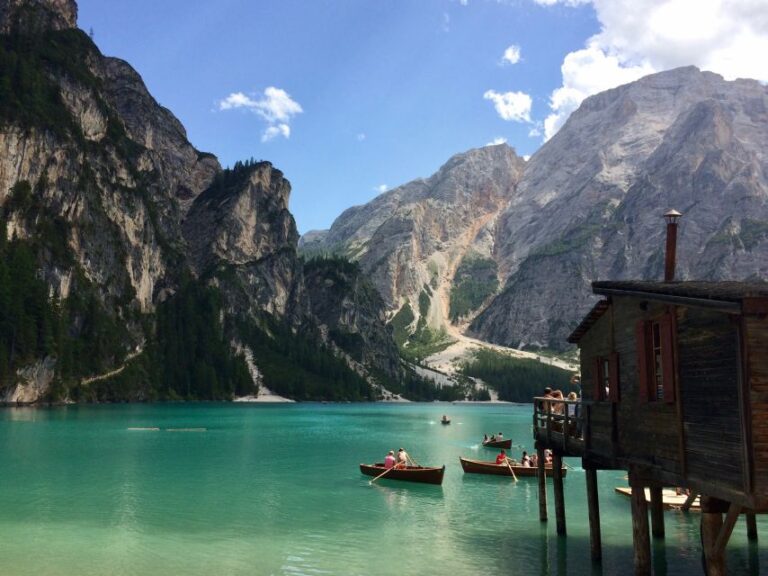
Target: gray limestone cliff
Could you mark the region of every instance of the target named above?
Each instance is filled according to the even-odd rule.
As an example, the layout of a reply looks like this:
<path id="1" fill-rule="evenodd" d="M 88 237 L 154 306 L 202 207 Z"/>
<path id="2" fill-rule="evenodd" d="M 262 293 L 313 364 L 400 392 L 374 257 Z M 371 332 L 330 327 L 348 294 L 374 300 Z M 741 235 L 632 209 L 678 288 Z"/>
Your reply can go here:
<path id="1" fill-rule="evenodd" d="M 376 283 L 392 314 L 408 301 L 415 317 L 425 311 L 432 326 L 448 326 L 485 340 L 510 346 L 563 349 L 566 337 L 592 303 L 590 283 L 596 279 L 661 278 L 663 257 L 663 214 L 672 207 L 684 213 L 680 233 L 678 277 L 710 279 L 768 278 L 768 88 L 753 80 L 726 81 L 715 74 L 688 67 L 655 74 L 586 99 L 556 135 L 525 163 L 504 145 L 487 147 L 454 157 L 430 179 L 411 182 L 341 214 L 328 231 L 316 231 L 301 243 L 306 251 L 340 251 L 358 260 Z M 426 293 L 430 303 L 419 310 L 419 296 Z"/>
<path id="2" fill-rule="evenodd" d="M 36 275 L 45 285 L 57 308 L 64 310 L 65 329 L 50 328 L 63 338 L 79 338 L 74 354 L 83 341 L 94 349 L 99 361 L 77 363 L 61 358 L 61 347 L 49 337 L 39 345 L 46 353 L 18 353 L 19 342 L 11 331 L 8 351 L 0 350 L 0 380 L 12 365 L 12 375 L 0 383 L 0 401 L 34 401 L 51 397 L 54 387 L 60 400 L 78 392 L 95 399 L 100 394 L 87 390 L 86 382 L 103 382 L 105 375 L 119 374 L 131 360 L 145 368 L 157 362 L 163 344 L 154 326 L 157 309 L 191 282 L 211 287 L 223 294 L 220 338 L 241 339 L 235 330 L 244 322 L 264 322 L 265 315 L 285 325 L 287 335 L 306 328 L 326 327 L 317 346 L 342 351 L 332 342 L 337 320 L 345 329 L 372 330 L 377 352 L 351 367 L 373 381 L 373 372 L 397 375 L 398 357 L 381 358 L 392 347 L 378 339 L 392 336 L 360 318 L 375 320 L 382 314 L 376 301 L 366 301 L 357 311 L 354 297 L 342 304 L 346 314 L 317 320 L 304 284 L 303 263 L 297 255 L 298 233 L 288 206 L 290 183 L 267 162 L 239 164 L 225 171 L 213 155 L 198 151 L 187 139 L 186 131 L 177 118 L 154 100 L 138 73 L 123 60 L 102 55 L 90 38 L 76 27 L 77 7 L 73 0 L 0 0 L 0 73 L 14 82 L 0 82 L 0 248 L 21 246 L 35 257 Z M 108 391 L 112 399 L 141 399 L 151 397 L 147 391 Z M 211 381 L 210 367 L 197 366 L 200 381 Z"/>

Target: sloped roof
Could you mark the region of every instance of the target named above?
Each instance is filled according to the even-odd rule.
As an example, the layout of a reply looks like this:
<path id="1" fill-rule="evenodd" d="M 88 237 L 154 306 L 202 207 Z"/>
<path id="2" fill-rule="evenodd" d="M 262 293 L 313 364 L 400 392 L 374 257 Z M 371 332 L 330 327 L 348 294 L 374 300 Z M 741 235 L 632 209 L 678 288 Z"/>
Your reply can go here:
<path id="1" fill-rule="evenodd" d="M 741 302 L 744 298 L 759 297 L 768 297 L 768 282 L 708 281 L 654 282 L 650 281 L 597 281 L 592 283 L 593 292 L 597 294 L 624 292 L 642 293 L 647 294 L 649 298 L 653 295 L 664 295 L 704 300 L 710 300 L 722 302 Z"/>
<path id="2" fill-rule="evenodd" d="M 566 340 L 570 343 L 578 343 L 583 335 L 587 332 L 608 309 L 610 305 L 609 300 L 599 300 L 593 307 L 574 331 L 569 336 Z"/>

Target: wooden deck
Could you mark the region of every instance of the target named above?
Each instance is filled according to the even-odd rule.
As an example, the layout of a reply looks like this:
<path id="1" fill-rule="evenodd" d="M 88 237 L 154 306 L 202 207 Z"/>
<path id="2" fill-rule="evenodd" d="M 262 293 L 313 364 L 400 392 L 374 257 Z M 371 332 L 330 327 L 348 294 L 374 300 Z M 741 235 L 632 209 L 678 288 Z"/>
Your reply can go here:
<path id="1" fill-rule="evenodd" d="M 557 451 L 564 456 L 581 457 L 584 453 L 583 419 L 581 401 L 577 401 L 555 399 L 542 397 L 535 397 L 534 402 L 533 429 L 535 442 L 540 446 Z M 575 415 L 569 413 L 575 405 Z"/>

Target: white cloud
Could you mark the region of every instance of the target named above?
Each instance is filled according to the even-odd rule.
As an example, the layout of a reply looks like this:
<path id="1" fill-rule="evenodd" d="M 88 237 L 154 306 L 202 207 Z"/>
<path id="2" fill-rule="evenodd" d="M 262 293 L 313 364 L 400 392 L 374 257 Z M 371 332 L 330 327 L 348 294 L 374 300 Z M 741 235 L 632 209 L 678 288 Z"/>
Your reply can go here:
<path id="1" fill-rule="evenodd" d="M 443 15 L 442 30 L 447 33 L 450 32 L 450 20 L 451 22 L 450 15 L 446 12 L 444 12 Z"/>
<path id="2" fill-rule="evenodd" d="M 497 137 L 492 140 L 492 141 L 488 142 L 485 146 L 493 146 L 507 143 L 507 138 L 503 137 Z"/>
<path id="3" fill-rule="evenodd" d="M 356 139 L 359 141 L 363 141 L 367 138 L 366 134 L 361 132 L 356 135 Z"/>
<path id="4" fill-rule="evenodd" d="M 617 56 L 607 55 L 594 43 L 587 48 L 569 53 L 561 66 L 563 86 L 553 91 L 550 101 L 550 106 L 553 111 L 544 121 L 544 140 L 551 138 L 586 97 L 613 87 L 633 81 L 655 71 L 647 62 L 635 66 L 623 65 Z"/>
<path id="5" fill-rule="evenodd" d="M 492 101 L 497 112 L 502 119 L 510 121 L 523 122 L 531 122 L 530 116 L 532 101 L 530 95 L 520 92 L 513 92 L 499 93 L 493 90 L 489 90 L 484 93 L 484 99 Z"/>
<path id="6" fill-rule="evenodd" d="M 383 193 L 387 191 L 389 188 L 386 184 L 382 184 L 375 187 L 374 188 L 375 191 L 379 193 Z"/>
<path id="7" fill-rule="evenodd" d="M 721 74 L 727 79 L 746 77 L 768 82 L 768 67 L 765 63 L 765 56 L 768 52 L 768 11 L 764 0 L 535 0 L 538 4 L 549 5 L 559 3 L 573 6 L 591 1 L 602 30 L 587 41 L 584 48 L 567 54 L 562 65 L 563 85 L 552 93 L 550 105 L 553 113 L 545 120 L 545 138 L 550 138 L 584 99 L 591 94 L 629 82 L 649 73 L 687 65 L 691 65 Z"/>
<path id="8" fill-rule="evenodd" d="M 267 127 L 264 132 L 261 139 L 262 142 L 266 142 L 278 136 L 284 136 L 287 140 L 290 136 L 290 126 L 286 124 L 282 123 L 281 124 L 273 125 Z"/>
<path id="9" fill-rule="evenodd" d="M 303 112 L 301 105 L 292 99 L 285 90 L 271 86 L 266 88 L 260 98 L 251 97 L 241 92 L 232 93 L 224 99 L 220 101 L 218 106 L 219 110 L 229 110 L 243 108 L 254 112 L 266 121 L 268 125 L 262 136 L 262 142 L 266 142 L 278 136 L 290 138 L 290 121 L 294 116 Z"/>
<path id="10" fill-rule="evenodd" d="M 542 133 L 541 130 L 541 126 L 537 123 L 534 127 L 529 130 L 528 135 L 530 138 L 540 137 Z"/>
<path id="11" fill-rule="evenodd" d="M 521 158 L 523 158 L 523 160 L 527 162 L 530 159 L 531 155 L 525 155 Z"/>
<path id="12" fill-rule="evenodd" d="M 501 62 L 502 65 L 510 65 L 518 63 L 520 61 L 521 57 L 520 47 L 516 45 L 509 45 L 504 52 Z"/>
<path id="13" fill-rule="evenodd" d="M 469 0 L 459 0 L 459 4 L 463 6 L 467 6 L 469 2 Z"/>

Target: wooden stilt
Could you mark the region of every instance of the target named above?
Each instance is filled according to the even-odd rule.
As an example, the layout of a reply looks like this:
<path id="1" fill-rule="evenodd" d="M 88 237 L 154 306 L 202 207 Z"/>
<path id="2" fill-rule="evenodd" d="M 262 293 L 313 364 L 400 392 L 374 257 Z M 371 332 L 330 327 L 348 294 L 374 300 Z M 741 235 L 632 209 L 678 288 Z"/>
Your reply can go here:
<path id="1" fill-rule="evenodd" d="M 665 534 L 664 518 L 663 513 L 663 500 L 662 487 L 654 486 L 650 488 L 651 503 L 650 507 L 651 513 L 651 524 L 653 537 L 660 538 L 664 538 Z"/>
<path id="2" fill-rule="evenodd" d="M 556 517 L 556 529 L 558 534 L 562 535 L 566 534 L 566 518 L 565 509 L 564 490 L 562 470 L 562 456 L 554 452 L 552 465 L 553 471 L 553 481 Z"/>
<path id="3" fill-rule="evenodd" d="M 695 501 L 698 496 L 698 494 L 694 492 L 691 492 L 686 499 L 681 509 L 684 512 L 689 512 L 691 507 Z"/>
<path id="4" fill-rule="evenodd" d="M 591 558 L 594 562 L 602 559 L 600 517 L 597 478 L 597 469 L 585 469 L 586 475 L 586 483 L 589 517 Z"/>
<path id="5" fill-rule="evenodd" d="M 701 532 L 703 551 L 705 563 L 705 574 L 708 576 L 721 576 L 725 575 L 725 567 L 724 556 L 717 557 L 715 554 L 715 544 L 722 525 L 722 514 L 718 512 L 702 512 L 701 517 Z"/>
<path id="6" fill-rule="evenodd" d="M 648 519 L 648 508 L 643 486 L 638 480 L 634 472 L 630 472 L 629 476 L 630 484 L 632 489 L 631 498 L 631 504 L 633 535 L 634 560 L 635 576 L 650 576 L 651 572 L 651 554 Z"/>
<path id="7" fill-rule="evenodd" d="M 748 540 L 753 541 L 758 541 L 758 534 L 757 530 L 756 517 L 754 513 L 748 513 L 744 515 L 746 516 L 747 532 Z"/>
<path id="8" fill-rule="evenodd" d="M 741 508 L 736 505 L 730 505 L 720 500 L 701 495 L 701 536 L 705 568 L 705 575 L 710 576 L 722 576 L 726 575 L 725 556 L 725 547 Z M 724 511 L 729 512 L 724 525 L 722 515 Z"/>
<path id="9" fill-rule="evenodd" d="M 537 466 L 538 470 L 538 488 L 539 510 L 540 522 L 547 522 L 547 498 L 546 485 L 545 462 L 545 450 L 541 447 L 537 446 L 537 452 L 538 462 Z"/>

